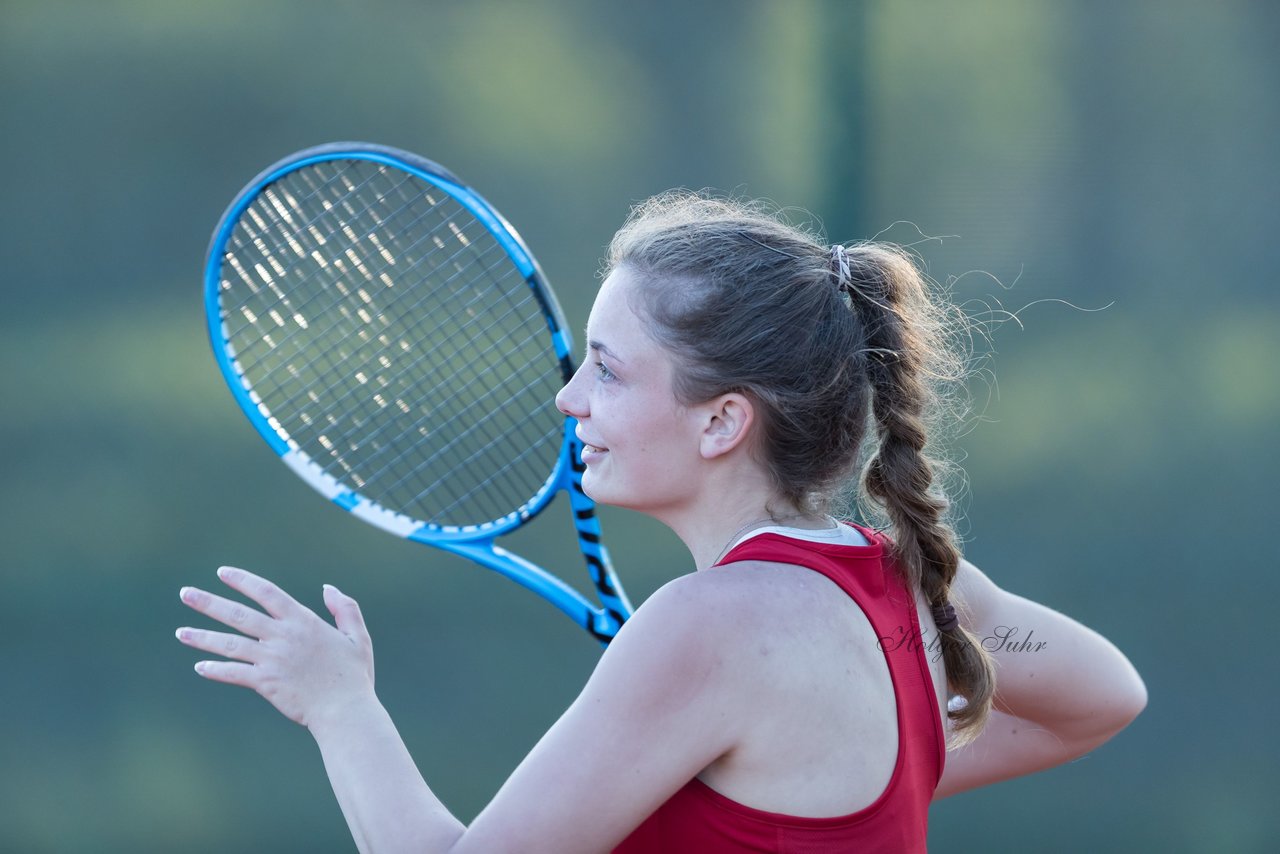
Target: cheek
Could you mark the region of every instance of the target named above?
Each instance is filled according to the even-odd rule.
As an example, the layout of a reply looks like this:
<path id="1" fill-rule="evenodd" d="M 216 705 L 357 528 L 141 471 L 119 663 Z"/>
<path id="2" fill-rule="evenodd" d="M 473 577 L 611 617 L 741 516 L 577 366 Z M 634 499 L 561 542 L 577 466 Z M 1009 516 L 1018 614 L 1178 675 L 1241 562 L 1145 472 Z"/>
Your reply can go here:
<path id="1" fill-rule="evenodd" d="M 634 436 L 633 444 L 637 451 L 653 458 L 654 465 L 677 467 L 687 466 L 691 460 L 691 456 L 697 454 L 697 440 L 691 434 L 688 425 L 674 416 L 665 416 L 655 419 L 652 411 L 643 414 L 648 420 L 643 431 L 639 432 Z"/>

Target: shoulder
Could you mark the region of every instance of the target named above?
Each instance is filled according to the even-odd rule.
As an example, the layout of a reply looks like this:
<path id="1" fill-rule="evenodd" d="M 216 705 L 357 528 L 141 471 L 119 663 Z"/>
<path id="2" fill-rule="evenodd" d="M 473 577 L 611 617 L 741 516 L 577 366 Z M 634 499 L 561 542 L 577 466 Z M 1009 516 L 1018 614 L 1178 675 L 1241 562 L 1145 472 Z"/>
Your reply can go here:
<path id="1" fill-rule="evenodd" d="M 730 692 L 758 687 L 762 663 L 758 653 L 765 646 L 776 647 L 783 638 L 793 642 L 810 633 L 820 631 L 826 621 L 814 618 L 832 607 L 844 604 L 845 596 L 832 597 L 831 582 L 818 573 L 795 565 L 758 561 L 745 561 L 680 576 L 657 590 L 637 610 L 610 645 L 600 665 L 611 666 L 610 658 L 628 669 L 652 670 L 661 666 L 664 679 L 681 679 L 695 668 L 703 681 L 714 676 L 714 683 Z"/>
<path id="2" fill-rule="evenodd" d="M 758 663 L 751 659 L 750 643 L 761 608 L 753 602 L 747 587 L 736 578 L 709 576 L 706 570 L 670 581 L 647 598 L 610 642 L 569 715 L 574 719 L 607 720 L 625 729 L 629 738 L 648 738 L 666 754 L 676 744 L 685 758 L 699 757 L 701 763 L 689 769 L 684 781 L 738 745 L 754 708 L 753 697 L 761 681 Z"/>
<path id="3" fill-rule="evenodd" d="M 811 570 L 790 564 L 750 560 L 706 569 L 676 578 L 657 590 L 631 618 L 638 628 L 656 624 L 667 630 L 681 626 L 705 634 L 734 634 L 786 616 L 791 608 L 823 588 L 824 578 Z"/>
<path id="4" fill-rule="evenodd" d="M 733 642 L 744 630 L 744 625 L 762 611 L 754 591 L 757 585 L 743 573 L 714 568 L 681 576 L 663 585 L 645 600 L 623 627 L 606 652 L 606 656 L 617 650 L 627 652 L 629 658 L 638 655 L 641 649 L 656 653 L 677 649 L 688 659 L 721 654 L 732 648 Z"/>

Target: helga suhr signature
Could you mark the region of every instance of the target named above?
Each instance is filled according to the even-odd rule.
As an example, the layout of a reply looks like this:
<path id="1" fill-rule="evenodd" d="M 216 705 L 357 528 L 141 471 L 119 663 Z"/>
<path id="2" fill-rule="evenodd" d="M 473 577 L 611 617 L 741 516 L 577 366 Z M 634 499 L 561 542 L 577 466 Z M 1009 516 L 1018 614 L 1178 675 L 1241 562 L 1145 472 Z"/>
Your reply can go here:
<path id="1" fill-rule="evenodd" d="M 980 640 L 982 647 L 990 653 L 1005 652 L 1021 653 L 1041 651 L 1047 647 L 1047 641 L 1033 641 L 1034 630 L 1029 630 L 1024 638 L 1020 638 L 1021 630 L 1015 626 L 996 626 L 991 633 Z M 892 651 L 903 648 L 911 650 L 922 649 L 936 659 L 942 655 L 940 636 L 926 637 L 929 632 L 922 632 L 918 629 L 899 626 L 892 634 L 879 638 L 877 647 L 885 651 Z"/>

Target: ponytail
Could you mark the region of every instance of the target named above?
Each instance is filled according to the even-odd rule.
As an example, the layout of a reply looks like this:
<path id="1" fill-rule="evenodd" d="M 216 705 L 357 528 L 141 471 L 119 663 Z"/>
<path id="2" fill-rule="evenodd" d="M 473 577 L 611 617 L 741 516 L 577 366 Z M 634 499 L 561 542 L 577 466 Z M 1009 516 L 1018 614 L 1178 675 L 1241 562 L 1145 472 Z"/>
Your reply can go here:
<path id="1" fill-rule="evenodd" d="M 993 662 L 976 638 L 951 617 L 949 596 L 961 556 L 954 533 L 946 518 L 949 502 L 937 484 L 938 461 L 925 452 L 929 418 L 937 398 L 936 386 L 960 378 L 962 371 L 946 344 L 946 319 L 931 300 L 929 290 L 911 259 L 901 250 L 880 244 L 865 244 L 847 249 L 833 247 L 833 272 L 864 325 L 866 373 L 871 390 L 871 417 L 877 442 L 862 474 L 863 494 L 889 522 L 894 536 L 895 556 L 914 589 L 921 589 L 935 614 L 949 689 L 966 701 L 947 713 L 957 736 L 964 741 L 980 732 L 989 712 L 995 688 Z"/>

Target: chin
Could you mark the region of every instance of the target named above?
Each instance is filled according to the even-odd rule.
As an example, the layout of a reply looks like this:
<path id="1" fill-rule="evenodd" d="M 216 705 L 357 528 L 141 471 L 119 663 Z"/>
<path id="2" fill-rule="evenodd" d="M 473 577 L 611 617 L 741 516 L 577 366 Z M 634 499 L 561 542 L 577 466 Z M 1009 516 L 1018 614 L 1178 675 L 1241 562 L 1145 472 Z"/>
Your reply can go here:
<path id="1" fill-rule="evenodd" d="M 593 477 L 592 470 L 588 468 L 582 478 L 582 491 L 594 502 L 599 505 L 627 508 L 632 504 L 626 500 L 626 496 L 608 488 L 605 484 L 600 483 L 598 477 Z"/>
<path id="2" fill-rule="evenodd" d="M 618 479 L 616 470 L 605 477 L 598 468 L 587 467 L 581 481 L 583 492 L 597 504 L 634 511 L 657 517 L 675 506 L 684 506 L 688 498 L 678 487 L 660 478 L 663 472 L 657 472 L 658 477 L 642 475 L 638 478 Z"/>
<path id="3" fill-rule="evenodd" d="M 590 468 L 587 468 L 583 474 L 581 480 L 581 484 L 582 490 L 590 499 L 598 504 L 605 504 L 609 503 L 605 494 L 606 490 L 601 490 L 597 484 Z"/>

